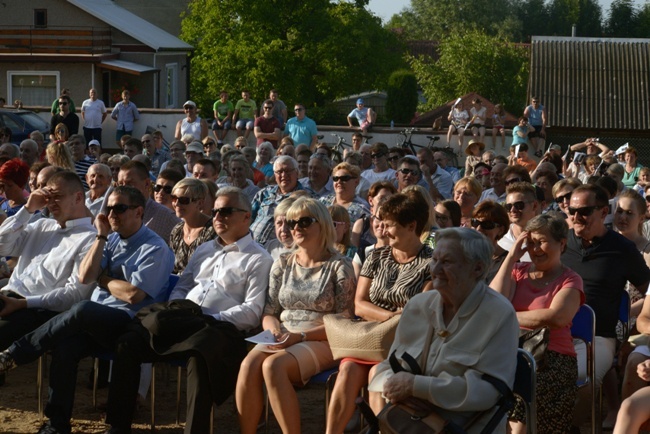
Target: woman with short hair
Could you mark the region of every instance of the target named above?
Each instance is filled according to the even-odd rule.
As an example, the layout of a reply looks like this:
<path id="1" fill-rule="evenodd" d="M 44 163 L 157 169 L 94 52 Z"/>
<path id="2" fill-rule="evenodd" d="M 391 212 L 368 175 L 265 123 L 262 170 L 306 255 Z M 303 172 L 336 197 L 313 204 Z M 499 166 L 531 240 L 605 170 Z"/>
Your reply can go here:
<path id="1" fill-rule="evenodd" d="M 334 193 L 323 197 L 320 199 L 326 206 L 337 205 L 341 206 L 348 211 L 350 221 L 352 225 L 360 218 L 370 213 L 368 202 L 356 195 L 356 190 L 360 181 L 360 168 L 346 163 L 340 163 L 332 170 L 332 177 L 334 189 Z"/>
<path id="2" fill-rule="evenodd" d="M 183 179 L 185 179 L 178 171 L 170 169 L 165 169 L 160 172 L 153 187 L 154 200 L 174 211 L 175 211 L 173 206 L 171 197 L 174 186 Z M 117 172 L 119 172 L 119 166 L 118 166 Z"/>

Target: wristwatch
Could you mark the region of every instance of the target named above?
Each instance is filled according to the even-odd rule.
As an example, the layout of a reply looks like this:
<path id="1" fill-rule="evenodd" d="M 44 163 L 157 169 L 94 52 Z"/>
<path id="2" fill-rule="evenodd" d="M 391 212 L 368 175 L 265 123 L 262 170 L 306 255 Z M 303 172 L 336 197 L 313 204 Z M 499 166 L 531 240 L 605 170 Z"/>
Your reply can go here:
<path id="1" fill-rule="evenodd" d="M 301 338 L 301 342 L 305 342 L 307 340 L 307 336 L 305 332 L 300 332 Z"/>

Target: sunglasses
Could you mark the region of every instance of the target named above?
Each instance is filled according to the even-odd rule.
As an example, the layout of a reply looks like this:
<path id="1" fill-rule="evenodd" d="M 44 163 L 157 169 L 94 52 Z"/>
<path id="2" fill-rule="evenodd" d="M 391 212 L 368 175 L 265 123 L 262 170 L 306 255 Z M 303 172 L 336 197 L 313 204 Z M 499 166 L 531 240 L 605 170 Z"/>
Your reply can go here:
<path id="1" fill-rule="evenodd" d="M 371 154 L 371 156 L 372 159 L 379 158 L 383 157 L 385 154 L 386 153 L 375 153 Z"/>
<path id="2" fill-rule="evenodd" d="M 62 106 L 65 106 L 69 104 L 66 102 L 59 102 L 58 104 Z"/>
<path id="3" fill-rule="evenodd" d="M 154 192 L 158 192 L 163 191 L 167 194 L 171 194 L 173 187 L 168 185 L 162 186 L 164 185 L 156 184 L 153 187 Z"/>
<path id="4" fill-rule="evenodd" d="M 437 222 L 444 224 L 448 222 L 449 221 L 449 217 L 443 214 L 437 213 L 435 213 L 435 218 Z"/>
<path id="5" fill-rule="evenodd" d="M 568 213 L 572 216 L 576 214 L 576 213 L 583 217 L 587 217 L 591 216 L 594 212 L 596 210 L 600 208 L 602 208 L 602 206 L 586 206 L 588 207 L 584 207 L 578 208 L 568 207 Z"/>
<path id="6" fill-rule="evenodd" d="M 108 215 L 112 212 L 115 214 L 120 215 L 124 213 L 129 209 L 133 209 L 138 207 L 136 206 L 129 205 L 123 204 L 115 204 L 117 205 L 110 206 L 106 206 L 106 215 Z"/>
<path id="7" fill-rule="evenodd" d="M 398 156 L 395 156 L 387 158 L 387 161 L 392 162 L 399 160 L 400 157 Z"/>
<path id="8" fill-rule="evenodd" d="M 171 195 L 171 199 L 172 201 L 176 201 L 182 205 L 187 205 L 196 200 L 193 198 L 180 196 Z"/>
<path id="9" fill-rule="evenodd" d="M 220 208 L 215 208 L 211 210 L 212 214 L 213 219 L 214 218 L 219 214 L 223 217 L 227 217 L 231 216 L 234 212 L 246 212 L 248 211 L 240 208 L 232 207 L 222 207 Z"/>
<path id="10" fill-rule="evenodd" d="M 299 112 L 304 110 L 304 108 L 295 108 L 294 110 L 295 112 Z"/>
<path id="11" fill-rule="evenodd" d="M 312 225 L 313 223 L 317 222 L 317 219 L 313 217 L 302 217 L 297 220 L 286 220 L 286 222 L 289 226 L 291 229 L 295 229 L 296 225 L 300 228 L 302 229 L 306 229 Z"/>
<path id="12" fill-rule="evenodd" d="M 401 173 L 404 175 L 410 175 L 417 176 L 421 173 L 417 170 L 415 170 L 404 168 L 400 169 L 397 171 Z"/>
<path id="13" fill-rule="evenodd" d="M 517 211 L 521 211 L 525 208 L 526 204 L 531 202 L 520 201 L 516 201 L 518 202 L 510 203 L 506 203 L 504 206 L 507 211 L 507 212 L 511 212 L 512 208 L 514 207 Z"/>
<path id="14" fill-rule="evenodd" d="M 263 107 L 265 111 L 266 110 L 272 110 L 273 107 L 265 107 L 267 106 Z"/>
<path id="15" fill-rule="evenodd" d="M 341 176 L 333 176 L 332 178 L 334 182 L 342 182 L 344 183 L 350 181 L 351 179 L 355 179 L 357 178 L 350 175 L 343 175 Z"/>
<path id="16" fill-rule="evenodd" d="M 495 228 L 501 226 L 498 223 L 490 221 L 483 221 L 476 219 L 471 219 L 471 224 L 473 228 L 478 228 L 479 226 L 486 230 L 491 230 Z"/>
<path id="17" fill-rule="evenodd" d="M 511 184 L 514 183 L 518 182 L 522 182 L 522 179 L 520 178 L 512 178 L 514 179 L 506 180 L 505 183 L 506 186 Z"/>
<path id="18" fill-rule="evenodd" d="M 191 106 L 190 106 L 186 106 L 185 105 L 184 110 L 190 110 L 195 108 Z"/>
<path id="19" fill-rule="evenodd" d="M 572 192 L 570 192 L 566 194 L 561 196 L 557 196 L 555 199 L 555 202 L 558 203 L 569 202 L 572 195 Z"/>

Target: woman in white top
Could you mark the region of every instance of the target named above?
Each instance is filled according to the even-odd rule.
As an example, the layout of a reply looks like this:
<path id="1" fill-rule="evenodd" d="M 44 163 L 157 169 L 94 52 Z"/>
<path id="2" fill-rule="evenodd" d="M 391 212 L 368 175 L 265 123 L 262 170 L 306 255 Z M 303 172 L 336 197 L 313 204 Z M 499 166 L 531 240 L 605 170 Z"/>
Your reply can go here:
<path id="1" fill-rule="evenodd" d="M 188 101 L 184 104 L 183 108 L 187 115 L 187 116 L 177 122 L 175 133 L 175 139 L 180 140 L 185 134 L 190 134 L 198 141 L 202 141 L 208 134 L 208 126 L 206 121 L 200 117 L 198 115 L 196 104 L 192 101 Z"/>
<path id="2" fill-rule="evenodd" d="M 481 101 L 479 98 L 475 98 L 472 102 L 473 106 L 470 110 L 471 120 L 470 118 L 471 129 L 474 139 L 479 139 L 483 144 L 485 137 L 485 123 L 487 115 L 487 108 L 483 106 Z"/>
<path id="3" fill-rule="evenodd" d="M 462 151 L 463 143 L 463 138 L 465 131 L 465 127 L 469 120 L 469 114 L 463 108 L 462 102 L 459 102 L 449 113 L 448 120 L 451 121 L 447 135 L 447 141 L 450 146 L 451 144 L 451 139 L 454 132 L 457 131 L 458 133 L 458 137 L 459 151 L 463 152 Z"/>

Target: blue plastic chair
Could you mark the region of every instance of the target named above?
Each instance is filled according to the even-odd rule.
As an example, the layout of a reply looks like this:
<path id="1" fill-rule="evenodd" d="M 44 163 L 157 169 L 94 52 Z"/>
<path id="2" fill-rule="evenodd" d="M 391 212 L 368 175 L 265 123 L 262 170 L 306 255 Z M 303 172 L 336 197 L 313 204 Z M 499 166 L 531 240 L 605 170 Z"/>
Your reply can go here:
<path id="1" fill-rule="evenodd" d="M 577 387 L 591 387 L 592 399 L 592 432 L 594 434 L 600 430 L 600 413 L 597 401 L 595 374 L 595 358 L 594 347 L 596 318 L 593 309 L 587 305 L 582 305 L 574 317 L 571 329 L 571 334 L 573 338 L 583 341 L 586 346 L 587 362 L 587 379 L 578 378 Z"/>

